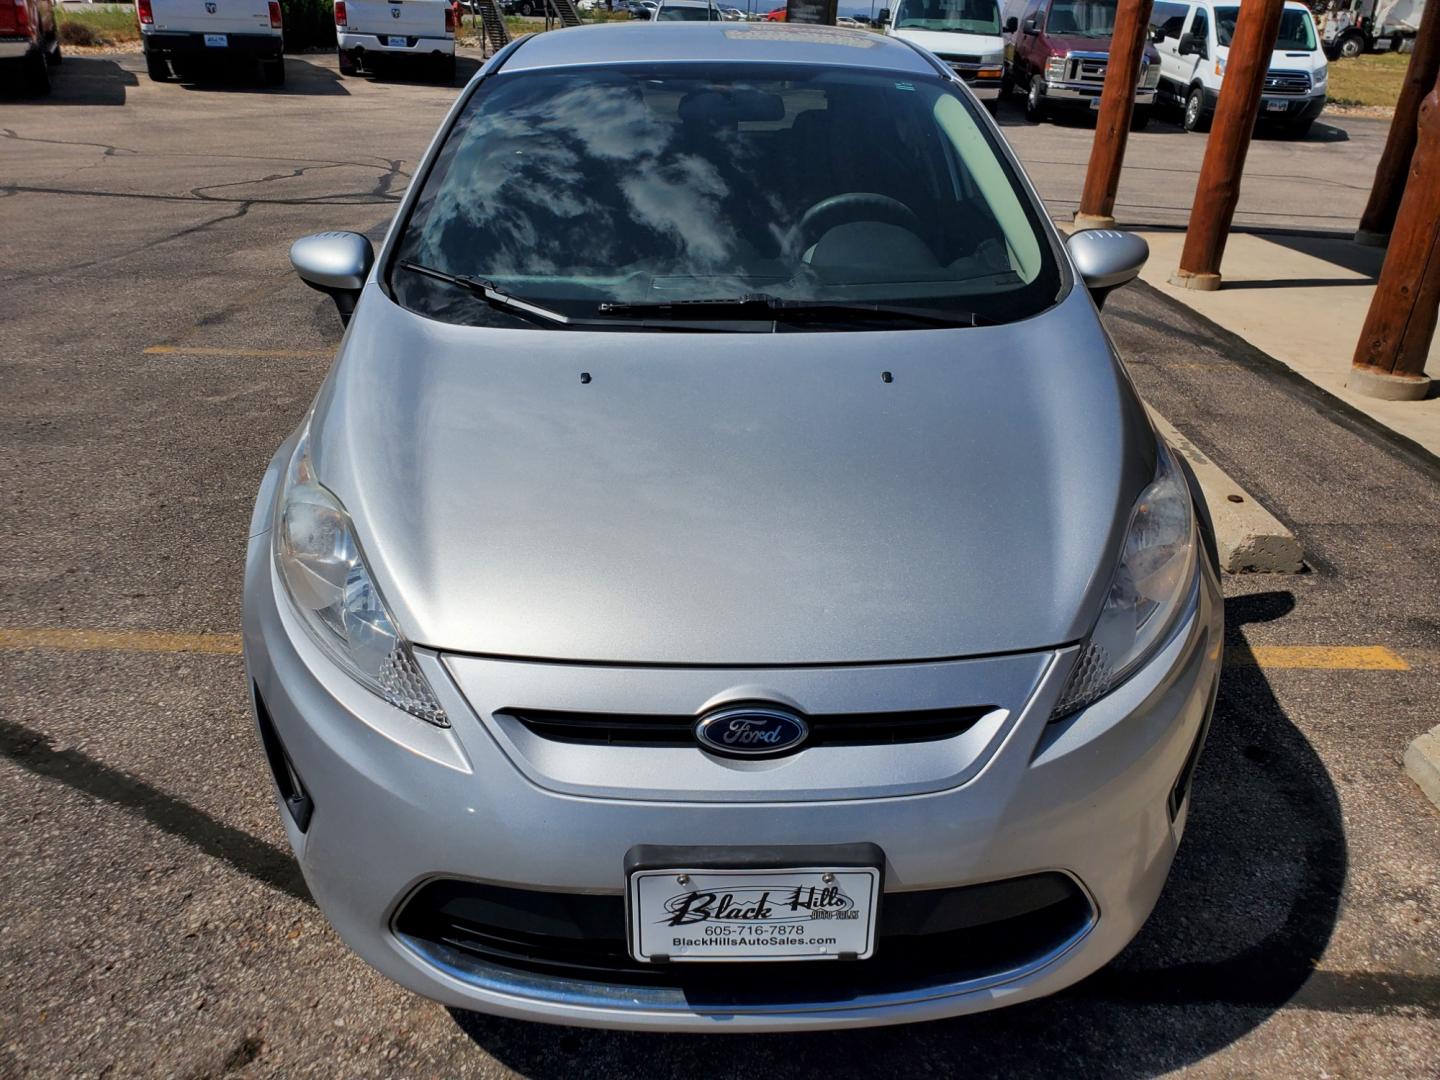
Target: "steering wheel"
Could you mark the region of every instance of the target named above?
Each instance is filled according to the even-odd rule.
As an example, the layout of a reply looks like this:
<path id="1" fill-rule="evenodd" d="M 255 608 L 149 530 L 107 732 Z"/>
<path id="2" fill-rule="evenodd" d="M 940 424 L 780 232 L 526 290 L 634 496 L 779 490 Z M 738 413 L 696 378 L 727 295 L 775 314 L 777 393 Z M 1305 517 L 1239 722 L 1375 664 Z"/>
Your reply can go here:
<path id="1" fill-rule="evenodd" d="M 791 232 L 794 248 L 801 252 L 807 251 L 828 231 L 838 225 L 856 221 L 879 221 L 904 227 L 921 236 L 923 227 L 917 215 L 905 204 L 886 195 L 870 192 L 847 192 L 828 197 L 812 205 L 802 216 Z"/>

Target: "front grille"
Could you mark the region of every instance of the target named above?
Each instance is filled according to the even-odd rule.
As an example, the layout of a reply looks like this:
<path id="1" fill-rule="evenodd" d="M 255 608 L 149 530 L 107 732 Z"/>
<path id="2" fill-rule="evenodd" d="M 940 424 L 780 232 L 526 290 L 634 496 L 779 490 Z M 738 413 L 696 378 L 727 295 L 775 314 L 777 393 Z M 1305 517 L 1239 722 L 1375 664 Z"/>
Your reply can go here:
<path id="1" fill-rule="evenodd" d="M 981 57 L 976 55 L 954 54 L 938 54 L 940 59 L 955 68 L 957 65 L 974 66 L 980 66 L 981 62 Z"/>
<path id="2" fill-rule="evenodd" d="M 1108 65 L 1108 57 L 1103 54 L 1072 54 L 1067 58 L 1066 73 L 1066 81 L 1071 82 L 1091 83 L 1103 86 Z"/>
<path id="3" fill-rule="evenodd" d="M 395 920 L 394 931 L 424 957 L 450 968 L 474 965 L 606 985 L 668 988 L 683 991 L 691 1005 L 842 1001 L 863 993 L 898 992 L 993 976 L 1029 966 L 1065 948 L 1087 930 L 1095 915 L 1088 898 L 1070 876 L 1050 872 L 990 883 L 943 889 L 883 894 L 875 955 L 865 961 L 797 961 L 784 963 L 648 964 L 633 961 L 626 946 L 624 897 L 539 892 L 450 880 L 431 881 L 410 898 Z"/>
<path id="4" fill-rule="evenodd" d="M 554 741 L 598 745 L 669 747 L 697 746 L 693 730 L 699 717 L 691 715 L 597 714 L 578 712 L 508 708 L 500 712 L 512 717 L 533 734 Z M 995 707 L 989 705 L 947 709 L 805 716 L 811 734 L 804 746 L 877 745 L 924 742 L 948 738 L 964 733 Z"/>
<path id="5" fill-rule="evenodd" d="M 1272 70 L 1267 72 L 1264 82 L 1264 93 L 1274 95 L 1304 95 L 1310 92 L 1311 82 L 1309 73 L 1302 71 L 1290 71 Z"/>

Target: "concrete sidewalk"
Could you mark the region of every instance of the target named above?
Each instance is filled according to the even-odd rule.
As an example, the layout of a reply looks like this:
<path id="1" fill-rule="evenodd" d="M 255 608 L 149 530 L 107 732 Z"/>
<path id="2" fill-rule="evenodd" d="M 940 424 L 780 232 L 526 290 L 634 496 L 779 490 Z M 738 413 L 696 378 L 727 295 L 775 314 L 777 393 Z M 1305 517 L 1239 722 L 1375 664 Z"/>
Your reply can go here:
<path id="1" fill-rule="evenodd" d="M 1354 393 L 1344 385 L 1384 256 L 1383 250 L 1363 247 L 1345 239 L 1311 234 L 1275 234 L 1231 233 L 1222 263 L 1223 285 L 1218 292 L 1202 292 L 1173 286 L 1167 281 L 1178 266 L 1184 231 L 1138 230 L 1151 245 L 1151 255 L 1141 278 L 1274 358 L 1344 402 L 1432 452 L 1440 456 L 1440 395 L 1416 402 L 1387 402 Z M 1440 377 L 1440 337 L 1437 333 L 1426 373 Z"/>

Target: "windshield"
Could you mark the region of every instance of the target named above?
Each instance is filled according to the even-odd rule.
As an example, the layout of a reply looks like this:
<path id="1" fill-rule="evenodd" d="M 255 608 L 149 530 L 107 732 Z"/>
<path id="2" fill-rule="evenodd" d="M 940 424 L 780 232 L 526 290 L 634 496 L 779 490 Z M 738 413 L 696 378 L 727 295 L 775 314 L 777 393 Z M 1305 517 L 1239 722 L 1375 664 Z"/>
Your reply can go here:
<path id="1" fill-rule="evenodd" d="M 707 6 L 687 6 L 663 5 L 654 16 L 655 21 L 711 21 L 718 18 L 718 14 L 712 13 L 712 9 Z"/>
<path id="2" fill-rule="evenodd" d="M 1117 0 L 1053 0 L 1045 25 L 1046 34 L 1093 38 L 1107 38 L 1113 34 L 1116 12 Z"/>
<path id="3" fill-rule="evenodd" d="M 576 318 L 613 313 L 614 307 L 767 296 L 789 303 L 895 305 L 937 314 L 964 310 L 979 324 L 1025 317 L 1051 305 L 1059 294 L 1061 275 L 1038 214 L 970 102 L 939 79 L 810 66 L 661 64 L 500 74 L 479 84 L 450 130 L 397 241 L 389 280 L 399 302 L 421 313 L 458 322 L 515 324 L 515 317 L 434 276 L 413 271 L 416 265 L 456 277 L 481 280 L 506 295 Z"/>
<path id="4" fill-rule="evenodd" d="M 1314 29 L 1308 12 L 1292 9 L 1283 9 L 1276 41 L 1274 48 L 1278 51 L 1314 51 L 1317 47 Z M 1230 46 L 1240 8 L 1232 6 L 1215 8 L 1217 40 L 1220 46 Z"/>
<path id="5" fill-rule="evenodd" d="M 986 35 L 999 35 L 1001 31 L 1001 18 L 998 4 L 993 0 L 900 0 L 894 20 L 894 29 L 913 29 Z"/>

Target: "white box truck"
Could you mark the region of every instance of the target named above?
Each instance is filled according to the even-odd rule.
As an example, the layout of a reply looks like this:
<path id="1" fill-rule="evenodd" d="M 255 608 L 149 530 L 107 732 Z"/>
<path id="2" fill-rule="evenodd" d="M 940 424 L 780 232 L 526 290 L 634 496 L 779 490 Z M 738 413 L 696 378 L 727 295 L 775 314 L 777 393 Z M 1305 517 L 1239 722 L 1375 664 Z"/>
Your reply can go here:
<path id="1" fill-rule="evenodd" d="M 1424 10 L 1425 0 L 1330 0 L 1321 16 L 1321 35 L 1325 50 L 1332 58 L 1357 56 L 1365 52 L 1399 50 L 1414 39 Z"/>

